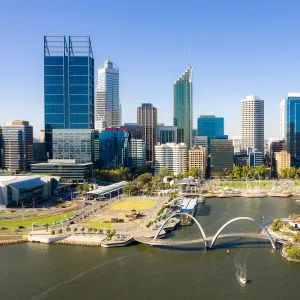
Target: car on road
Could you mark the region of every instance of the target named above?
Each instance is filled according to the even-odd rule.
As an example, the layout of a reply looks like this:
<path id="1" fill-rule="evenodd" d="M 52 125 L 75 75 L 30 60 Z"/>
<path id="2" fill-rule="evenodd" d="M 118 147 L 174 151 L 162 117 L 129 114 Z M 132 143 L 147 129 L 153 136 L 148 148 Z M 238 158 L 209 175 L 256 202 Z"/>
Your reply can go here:
<path id="1" fill-rule="evenodd" d="M 54 222 L 52 223 L 53 225 L 60 224 L 58 222 Z"/>
<path id="2" fill-rule="evenodd" d="M 17 232 L 21 232 L 20 231 L 19 229 L 14 229 L 16 230 L 12 230 L 13 233 Z"/>

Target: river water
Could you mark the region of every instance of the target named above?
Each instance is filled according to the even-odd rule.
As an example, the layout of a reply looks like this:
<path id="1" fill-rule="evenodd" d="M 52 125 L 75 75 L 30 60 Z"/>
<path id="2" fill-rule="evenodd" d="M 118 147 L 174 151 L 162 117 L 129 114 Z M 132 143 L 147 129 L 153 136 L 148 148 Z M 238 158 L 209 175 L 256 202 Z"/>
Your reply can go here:
<path id="1" fill-rule="evenodd" d="M 182 299 L 284 299 L 298 299 L 300 294 L 300 264 L 290 263 L 280 256 L 279 249 L 272 255 L 270 242 L 232 238 L 224 240 L 221 245 L 219 240 L 215 250 L 205 251 L 203 244 L 185 248 L 158 248 L 140 245 L 109 249 L 75 246 L 35 244 L 31 243 L 6 246 L 0 248 L 0 299 L 60 299 Z M 232 218 L 242 216 L 252 217 L 267 225 L 274 218 L 287 216 L 293 212 L 300 213 L 300 206 L 292 199 L 264 198 L 266 199 L 223 198 L 225 199 L 208 199 L 206 205 L 199 205 L 196 216 L 208 236 L 212 235 L 226 222 Z M 260 232 L 260 227 L 250 221 L 245 220 L 232 223 L 223 232 Z M 199 230 L 193 225 L 173 232 L 171 238 L 182 239 L 201 236 Z M 237 262 L 246 266 L 249 282 L 243 287 L 237 280 L 236 275 L 238 271 Z M 230 254 L 225 252 L 230 248 Z"/>

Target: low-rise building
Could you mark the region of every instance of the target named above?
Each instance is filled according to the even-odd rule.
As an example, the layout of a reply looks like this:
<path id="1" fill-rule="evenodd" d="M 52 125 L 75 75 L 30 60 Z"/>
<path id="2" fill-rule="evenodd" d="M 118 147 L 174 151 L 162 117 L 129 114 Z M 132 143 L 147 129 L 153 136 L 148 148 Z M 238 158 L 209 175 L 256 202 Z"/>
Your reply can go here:
<path id="1" fill-rule="evenodd" d="M 46 198 L 52 196 L 58 187 L 59 183 L 59 177 L 47 176 L 0 176 L 0 205 L 4 205 L 8 207 L 21 206 L 35 206 L 35 204 L 41 200 Z"/>
<path id="2" fill-rule="evenodd" d="M 275 157 L 276 171 L 278 177 L 282 169 L 286 168 L 290 168 L 291 166 L 291 154 L 286 151 L 280 151 L 282 152 L 277 152 L 275 153 Z"/>
<path id="3" fill-rule="evenodd" d="M 198 146 L 200 147 L 194 147 L 193 149 L 189 150 L 189 169 L 195 168 L 196 169 L 200 172 L 199 173 L 198 175 L 202 178 L 205 177 L 206 168 L 207 164 L 207 152 L 205 147 Z"/>
<path id="4" fill-rule="evenodd" d="M 93 178 L 93 163 L 79 163 L 74 159 L 70 159 L 60 160 L 52 159 L 45 163 L 31 164 L 31 172 L 34 174 L 50 174 L 53 176 L 58 176 L 61 178 L 61 182 L 66 182 L 79 183 L 86 182 Z"/>
<path id="5" fill-rule="evenodd" d="M 168 167 L 169 171 L 175 174 L 175 175 L 181 173 L 186 172 L 188 167 L 188 152 L 186 144 L 182 143 L 179 144 L 171 143 L 160 145 L 156 145 L 155 148 L 156 155 L 155 164 L 155 172 L 158 173 L 160 169 L 164 167 Z"/>
<path id="6" fill-rule="evenodd" d="M 249 159 L 248 164 L 249 162 L 249 167 L 256 167 L 264 164 L 264 153 L 262 152 L 256 151 L 252 151 L 254 152 L 249 152 Z"/>

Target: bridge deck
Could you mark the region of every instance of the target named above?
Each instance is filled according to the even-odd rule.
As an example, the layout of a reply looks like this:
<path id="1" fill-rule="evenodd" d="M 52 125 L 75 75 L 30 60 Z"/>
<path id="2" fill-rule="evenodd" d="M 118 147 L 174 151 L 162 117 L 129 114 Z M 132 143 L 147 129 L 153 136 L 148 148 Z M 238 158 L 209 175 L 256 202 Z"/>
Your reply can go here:
<path id="1" fill-rule="evenodd" d="M 174 246 L 187 245 L 204 243 L 206 241 L 207 243 L 211 241 L 214 237 L 208 237 L 204 242 L 204 239 L 200 238 L 201 239 L 181 240 L 159 239 L 148 238 L 142 237 L 134 237 L 135 240 L 141 243 L 146 244 L 153 246 Z M 232 233 L 228 234 L 223 234 L 219 235 L 218 239 L 230 238 L 235 237 L 247 238 L 248 236 L 249 238 L 264 239 L 269 240 L 268 236 L 264 234 L 260 233 Z"/>

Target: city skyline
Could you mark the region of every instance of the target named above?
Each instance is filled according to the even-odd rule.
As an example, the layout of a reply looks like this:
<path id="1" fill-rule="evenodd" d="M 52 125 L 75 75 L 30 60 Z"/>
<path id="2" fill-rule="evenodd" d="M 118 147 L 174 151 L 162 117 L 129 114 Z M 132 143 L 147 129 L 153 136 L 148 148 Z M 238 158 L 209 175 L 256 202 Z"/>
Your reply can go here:
<path id="1" fill-rule="evenodd" d="M 237 2 L 233 11 L 230 6 L 220 3 L 217 7 L 207 3 L 198 4 L 192 1 L 189 6 L 181 9 L 171 7 L 166 3 L 149 5 L 145 11 L 138 5 L 132 10 L 121 2 L 110 4 L 115 13 L 113 26 L 109 26 L 109 13 L 98 20 L 97 9 L 106 10 L 107 3 L 95 3 L 93 12 L 89 8 L 69 7 L 63 2 L 58 17 L 68 8 L 72 11 L 67 20 L 61 17 L 54 23 L 50 21 L 55 5 L 45 9 L 37 4 L 36 9 L 40 8 L 39 14 L 35 14 L 31 4 L 18 3 L 19 10 L 15 10 L 13 1 L 2 5 L 5 12 L 0 22 L 2 28 L 7 28 L 9 23 L 10 32 L 3 31 L 3 36 L 10 44 L 0 59 L 3 69 L 9 70 L 1 80 L 1 97 L 6 104 L 0 116 L 0 123 L 4 124 L 8 119 L 26 119 L 34 128 L 34 136 L 37 137 L 43 125 L 43 69 L 41 68 L 43 57 L 40 50 L 40 45 L 44 34 L 91 35 L 95 61 L 95 71 L 108 56 L 123 70 L 120 79 L 120 97 L 123 107 L 123 122 L 134 122 L 136 108 L 143 103 L 151 102 L 158 110 L 158 121 L 172 126 L 172 114 L 159 114 L 173 102 L 172 84 L 188 65 L 188 53 L 191 52 L 191 60 L 194 70 L 194 125 L 199 114 L 215 114 L 225 118 L 225 131 L 229 136 L 240 135 L 240 100 L 249 95 L 260 95 L 265 101 L 266 114 L 265 137 L 279 137 L 279 102 L 286 97 L 287 93 L 300 91 L 299 79 L 297 73 L 298 60 L 295 19 L 292 15 L 299 9 L 299 4 L 287 5 L 274 5 L 269 1 L 259 4 L 259 11 L 254 3 L 242 4 Z M 182 15 L 190 15 L 186 20 L 187 31 L 180 28 L 176 22 Z M 277 20 L 287 13 L 290 17 L 289 22 L 281 23 L 279 31 Z M 26 74 L 16 87 L 15 74 L 23 73 L 26 69 Z M 137 87 L 135 80 L 140 71 L 144 73 Z M 248 24 L 247 19 L 255 13 L 256 21 Z M 174 44 L 184 37 L 186 42 L 174 48 Z M 150 14 L 159 11 L 153 25 Z M 151 92 L 153 85 L 159 92 L 154 98 Z M 89 18 L 82 15 L 88 8 Z M 98 23 L 103 25 L 100 37 Z M 35 115 L 29 110 L 35 106 Z M 22 56 L 18 52 L 22 43 Z M 162 66 L 162 61 L 164 67 L 157 71 L 158 66 Z M 9 65 L 9 61 L 14 61 L 15 65 Z M 19 110 L 14 110 L 17 102 Z M 201 19 L 195 16 L 200 13 Z M 79 16 L 82 22 L 77 22 Z"/>

